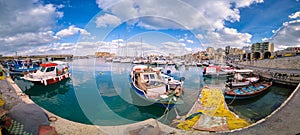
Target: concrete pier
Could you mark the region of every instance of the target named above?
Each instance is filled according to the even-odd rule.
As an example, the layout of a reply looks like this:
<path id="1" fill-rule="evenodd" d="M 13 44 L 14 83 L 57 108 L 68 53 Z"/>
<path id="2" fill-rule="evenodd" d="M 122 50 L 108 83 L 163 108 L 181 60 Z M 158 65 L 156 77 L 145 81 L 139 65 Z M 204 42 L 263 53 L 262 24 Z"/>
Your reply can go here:
<path id="1" fill-rule="evenodd" d="M 245 68 L 254 70 L 255 72 L 254 73 L 261 76 L 264 79 L 271 79 L 276 83 L 288 85 L 296 87 L 300 81 L 300 56 L 297 56 L 293 57 L 288 57 L 273 59 L 269 59 L 254 61 L 248 61 L 231 64 L 235 67 Z"/>
<path id="2" fill-rule="evenodd" d="M 250 69 L 254 70 L 254 74 L 258 75 L 264 79 L 272 79 L 273 81 L 273 82 L 277 83 L 291 86 L 295 86 L 296 87 L 300 81 L 300 69 L 298 70 L 287 69 L 283 69 L 269 68 L 263 67 L 251 66 L 239 64 L 234 64 L 235 67 Z"/>

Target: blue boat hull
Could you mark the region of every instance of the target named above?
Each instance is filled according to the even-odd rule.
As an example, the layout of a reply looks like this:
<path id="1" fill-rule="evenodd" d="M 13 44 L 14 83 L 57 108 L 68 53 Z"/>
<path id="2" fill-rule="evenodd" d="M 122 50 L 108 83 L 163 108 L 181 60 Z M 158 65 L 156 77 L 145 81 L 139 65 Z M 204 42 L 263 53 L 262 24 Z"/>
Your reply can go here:
<path id="1" fill-rule="evenodd" d="M 146 105 L 150 104 L 149 105 L 153 104 L 160 107 L 164 108 L 168 108 L 169 110 L 173 108 L 175 105 L 175 103 L 174 102 L 164 101 L 160 101 L 162 100 L 155 101 L 151 99 L 148 99 L 143 91 L 143 90 L 140 89 L 135 86 L 132 81 L 130 77 L 130 82 L 131 86 L 134 91 L 135 94 L 141 99 L 145 101 L 145 105 Z M 171 100 L 173 100 L 172 98 Z"/>
<path id="2" fill-rule="evenodd" d="M 22 69 L 20 69 L 16 68 L 18 69 L 12 69 L 9 71 L 14 72 L 33 72 L 39 69 L 39 67 L 34 68 Z"/>
<path id="3" fill-rule="evenodd" d="M 226 99 L 233 99 L 231 100 L 238 99 L 247 99 L 259 96 L 260 95 L 267 92 L 269 88 L 272 84 L 272 82 L 267 83 L 263 82 L 258 85 L 254 86 L 250 86 L 240 87 L 232 89 L 231 90 L 224 93 L 225 100 Z"/>

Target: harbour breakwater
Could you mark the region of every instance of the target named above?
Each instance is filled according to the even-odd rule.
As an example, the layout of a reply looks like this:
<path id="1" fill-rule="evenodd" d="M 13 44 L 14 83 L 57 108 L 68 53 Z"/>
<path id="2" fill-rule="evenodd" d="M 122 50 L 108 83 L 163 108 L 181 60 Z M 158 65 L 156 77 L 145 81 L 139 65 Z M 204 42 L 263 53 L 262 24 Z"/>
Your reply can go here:
<path id="1" fill-rule="evenodd" d="M 296 86 L 299 84 L 300 80 L 300 56 L 295 56 L 297 57 L 288 57 L 272 59 L 261 60 L 255 61 L 251 61 L 241 62 L 233 65 L 237 67 L 244 68 L 249 68 L 255 71 L 255 73 L 264 79 L 271 79 L 276 83 L 288 85 L 292 86 Z"/>

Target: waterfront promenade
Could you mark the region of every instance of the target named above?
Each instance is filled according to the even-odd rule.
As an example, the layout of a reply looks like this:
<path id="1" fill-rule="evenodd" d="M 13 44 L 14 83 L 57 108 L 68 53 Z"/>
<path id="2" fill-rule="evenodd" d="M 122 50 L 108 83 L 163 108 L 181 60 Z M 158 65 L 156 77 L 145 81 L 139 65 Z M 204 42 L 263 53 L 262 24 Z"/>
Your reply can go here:
<path id="1" fill-rule="evenodd" d="M 254 70 L 254 73 L 260 76 L 265 79 L 271 79 L 276 83 L 292 86 L 296 87 L 300 81 L 300 56 L 296 56 L 294 57 L 290 57 L 274 59 L 270 59 L 255 61 L 248 61 L 231 64 L 235 67 L 250 69 Z"/>

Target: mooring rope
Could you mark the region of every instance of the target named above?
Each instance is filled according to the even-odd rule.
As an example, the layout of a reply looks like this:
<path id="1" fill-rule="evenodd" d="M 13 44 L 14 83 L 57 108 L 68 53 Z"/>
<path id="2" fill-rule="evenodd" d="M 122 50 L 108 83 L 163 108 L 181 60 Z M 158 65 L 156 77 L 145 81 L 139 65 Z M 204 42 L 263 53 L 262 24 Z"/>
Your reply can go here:
<path id="1" fill-rule="evenodd" d="M 231 102 L 228 104 L 226 105 L 231 105 L 235 99 L 236 97 L 236 93 L 235 95 Z"/>

